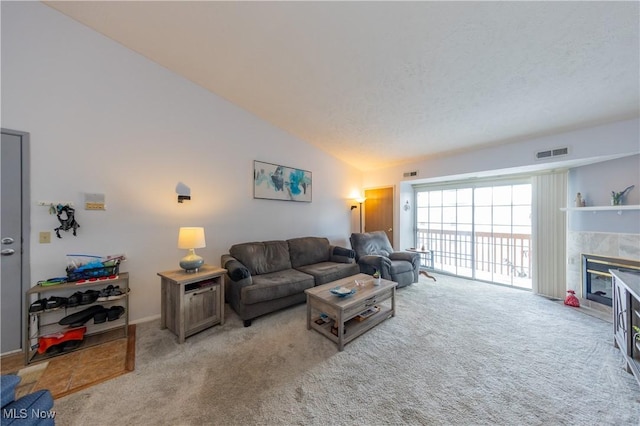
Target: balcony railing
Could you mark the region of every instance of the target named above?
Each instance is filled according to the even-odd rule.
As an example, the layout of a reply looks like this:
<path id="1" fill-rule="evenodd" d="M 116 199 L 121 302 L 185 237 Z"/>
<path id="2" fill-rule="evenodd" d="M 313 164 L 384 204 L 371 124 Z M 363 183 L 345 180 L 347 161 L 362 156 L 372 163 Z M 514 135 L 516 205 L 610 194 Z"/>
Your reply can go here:
<path id="1" fill-rule="evenodd" d="M 417 246 L 426 248 L 432 251 L 434 269 L 450 272 L 459 275 L 523 287 L 531 288 L 531 234 L 517 234 L 482 232 L 447 231 L 418 229 L 417 234 Z"/>

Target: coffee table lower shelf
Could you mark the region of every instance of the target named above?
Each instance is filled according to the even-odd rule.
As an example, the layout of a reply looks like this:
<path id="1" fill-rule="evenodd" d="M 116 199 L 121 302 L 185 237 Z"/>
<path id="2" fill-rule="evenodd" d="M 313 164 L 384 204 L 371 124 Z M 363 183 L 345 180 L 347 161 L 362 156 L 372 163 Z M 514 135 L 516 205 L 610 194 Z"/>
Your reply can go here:
<path id="1" fill-rule="evenodd" d="M 387 319 L 393 317 L 393 312 L 391 308 L 381 308 L 380 311 L 361 321 L 357 321 L 354 317 L 344 323 L 344 333 L 343 344 L 347 344 L 353 340 L 366 332 Z M 320 317 L 316 317 L 311 324 L 311 328 L 317 331 L 338 345 L 339 345 L 339 335 L 333 333 L 334 321 L 332 320 L 327 323 L 320 325 L 314 321 Z"/>

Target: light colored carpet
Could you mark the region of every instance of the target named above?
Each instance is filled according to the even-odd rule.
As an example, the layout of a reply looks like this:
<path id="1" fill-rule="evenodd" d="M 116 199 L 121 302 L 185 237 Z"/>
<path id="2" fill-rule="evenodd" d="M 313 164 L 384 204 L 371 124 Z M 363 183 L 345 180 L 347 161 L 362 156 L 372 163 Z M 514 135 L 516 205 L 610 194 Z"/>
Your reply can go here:
<path id="1" fill-rule="evenodd" d="M 397 304 L 398 314 L 347 345 L 341 353 L 332 342 L 316 332 L 306 330 L 304 304 L 260 318 L 247 329 L 227 305 L 227 323 L 191 337 L 180 346 L 172 333 L 159 329 L 159 320 L 137 326 L 136 371 L 55 401 L 57 425 L 201 425 L 370 425 L 393 424 L 426 425 L 638 425 L 640 420 L 640 390 L 634 378 L 624 370 L 620 351 L 613 346 L 612 324 L 528 292 L 439 275 L 437 283 L 421 277 L 421 282 L 398 291 Z"/>

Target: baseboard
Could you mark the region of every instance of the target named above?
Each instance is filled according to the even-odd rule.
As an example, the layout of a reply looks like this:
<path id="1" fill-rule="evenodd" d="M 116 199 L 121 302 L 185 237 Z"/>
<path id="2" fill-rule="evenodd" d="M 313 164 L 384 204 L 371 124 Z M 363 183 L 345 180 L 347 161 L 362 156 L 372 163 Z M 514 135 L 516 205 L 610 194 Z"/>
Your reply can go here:
<path id="1" fill-rule="evenodd" d="M 161 315 L 159 314 L 155 315 L 153 315 L 151 316 L 145 317 L 131 321 L 129 321 L 129 324 L 137 324 L 144 323 L 156 320 L 161 318 Z"/>

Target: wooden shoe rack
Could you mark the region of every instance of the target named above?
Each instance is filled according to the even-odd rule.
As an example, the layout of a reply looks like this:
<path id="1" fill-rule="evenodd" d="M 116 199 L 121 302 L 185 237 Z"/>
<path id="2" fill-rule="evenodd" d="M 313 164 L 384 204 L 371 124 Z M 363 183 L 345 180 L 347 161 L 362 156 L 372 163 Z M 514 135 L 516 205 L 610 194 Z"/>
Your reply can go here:
<path id="1" fill-rule="evenodd" d="M 27 291 L 25 296 L 26 328 L 24 339 L 25 365 L 36 362 L 43 361 L 52 357 L 117 339 L 127 337 L 129 318 L 129 277 L 127 272 L 120 273 L 116 278 L 81 282 L 71 282 L 47 286 L 36 285 Z M 87 327 L 82 344 L 76 349 L 53 354 L 45 353 L 39 354 L 37 350 L 38 338 L 42 336 L 68 331 L 70 327 L 57 324 L 61 319 L 65 317 L 95 305 L 101 305 L 107 308 L 120 305 L 124 307 L 124 313 L 118 319 L 94 325 L 93 319 L 88 320 L 83 326 Z M 124 296 L 116 300 L 104 301 L 98 301 L 73 307 L 61 307 L 56 309 L 34 313 L 29 313 L 29 308 L 33 302 L 54 296 L 68 297 L 77 292 L 85 292 L 89 290 L 101 290 L 110 285 L 119 286 Z"/>

